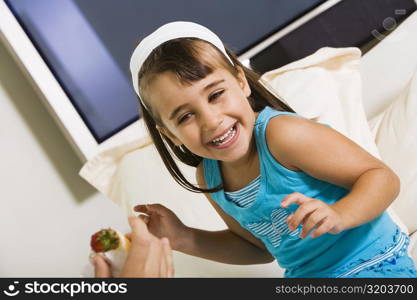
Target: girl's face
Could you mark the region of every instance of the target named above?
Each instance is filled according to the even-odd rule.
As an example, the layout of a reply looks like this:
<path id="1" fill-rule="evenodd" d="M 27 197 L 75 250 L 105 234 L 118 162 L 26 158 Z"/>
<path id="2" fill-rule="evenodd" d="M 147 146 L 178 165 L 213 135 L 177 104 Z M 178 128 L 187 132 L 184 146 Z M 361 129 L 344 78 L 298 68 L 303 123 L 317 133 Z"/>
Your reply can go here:
<path id="1" fill-rule="evenodd" d="M 183 144 L 193 153 L 202 157 L 220 160 L 226 162 L 236 162 L 245 157 L 251 147 L 253 128 L 256 116 L 247 99 L 251 92 L 250 88 L 242 70 L 240 70 L 238 79 L 225 69 L 218 68 L 206 77 L 189 85 L 181 83 L 172 72 L 165 72 L 157 76 L 148 86 L 147 94 L 154 111 L 158 113 L 164 127 L 158 127 L 159 130 L 178 146 Z"/>

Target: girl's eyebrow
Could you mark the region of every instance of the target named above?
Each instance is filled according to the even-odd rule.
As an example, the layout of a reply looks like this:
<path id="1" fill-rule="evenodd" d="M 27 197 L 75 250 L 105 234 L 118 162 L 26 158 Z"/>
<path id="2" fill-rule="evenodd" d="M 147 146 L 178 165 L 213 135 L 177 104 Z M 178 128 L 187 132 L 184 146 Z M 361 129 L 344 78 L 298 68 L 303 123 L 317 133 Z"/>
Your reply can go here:
<path id="1" fill-rule="evenodd" d="M 220 80 L 215 81 L 209 84 L 203 88 L 203 91 L 205 91 L 225 81 L 224 79 L 220 79 Z"/>
<path id="2" fill-rule="evenodd" d="M 178 113 L 182 109 L 189 104 L 182 104 L 173 110 L 171 114 L 169 116 L 169 120 L 171 120 L 175 118 L 175 117 Z M 202 91 L 205 91 L 225 81 L 224 79 L 219 79 L 221 80 L 218 80 L 208 84 L 208 85 L 204 87 Z"/>
<path id="3" fill-rule="evenodd" d="M 170 114 L 169 119 L 170 120 L 174 119 L 174 118 L 179 112 L 180 111 L 189 104 L 183 104 L 174 109 L 172 113 Z"/>

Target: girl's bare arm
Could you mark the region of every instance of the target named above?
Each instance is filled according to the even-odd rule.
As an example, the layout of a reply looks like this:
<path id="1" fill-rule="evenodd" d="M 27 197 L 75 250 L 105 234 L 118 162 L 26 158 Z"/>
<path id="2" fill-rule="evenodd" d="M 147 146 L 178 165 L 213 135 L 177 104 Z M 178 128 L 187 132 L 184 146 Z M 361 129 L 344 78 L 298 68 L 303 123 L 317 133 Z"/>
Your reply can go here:
<path id="1" fill-rule="evenodd" d="M 272 262 L 274 259 L 266 249 L 262 242 L 256 238 L 231 217 L 224 212 L 211 198 L 207 193 L 206 196 L 212 205 L 227 225 L 229 229 L 221 231 L 207 231 L 193 228 L 189 228 L 186 232 L 183 238 L 179 241 L 177 250 L 187 254 L 224 263 L 233 264 L 258 264 Z M 196 177 L 198 182 L 201 187 L 205 187 L 201 164 L 197 169 Z"/>
<path id="2" fill-rule="evenodd" d="M 286 167 L 295 170 L 301 170 L 314 177 L 348 189 L 349 193 L 330 207 L 334 209 L 342 215 L 344 226 L 343 230 L 358 226 L 379 216 L 392 202 L 398 196 L 400 185 L 399 179 L 392 170 L 348 138 L 327 126 L 296 116 L 280 116 L 272 119 L 268 125 L 266 135 L 269 149 L 275 158 Z"/>

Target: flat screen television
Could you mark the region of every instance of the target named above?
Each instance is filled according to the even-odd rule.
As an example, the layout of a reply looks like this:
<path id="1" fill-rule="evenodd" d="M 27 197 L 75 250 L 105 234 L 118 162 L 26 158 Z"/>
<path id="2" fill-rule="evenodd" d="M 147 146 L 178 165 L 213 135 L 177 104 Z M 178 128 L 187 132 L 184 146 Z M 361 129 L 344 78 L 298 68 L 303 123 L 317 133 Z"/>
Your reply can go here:
<path id="1" fill-rule="evenodd" d="M 166 22 L 178 20 L 196 22 L 206 26 L 218 34 L 227 46 L 236 52 L 243 63 L 249 66 L 251 58 L 289 32 L 340 2 L 342 0 L 277 0 L 273 1 L 265 0 L 254 1 L 250 0 L 217 0 L 207 1 L 175 0 L 171 1 L 157 0 L 149 1 L 127 0 L 120 1 L 110 0 L 0 0 L 0 23 L 1 37 L 16 59 L 31 79 L 57 122 L 83 161 L 88 160 L 104 149 L 145 136 L 146 132 L 138 111 L 137 99 L 131 86 L 128 65 L 131 52 L 140 39 Z"/>

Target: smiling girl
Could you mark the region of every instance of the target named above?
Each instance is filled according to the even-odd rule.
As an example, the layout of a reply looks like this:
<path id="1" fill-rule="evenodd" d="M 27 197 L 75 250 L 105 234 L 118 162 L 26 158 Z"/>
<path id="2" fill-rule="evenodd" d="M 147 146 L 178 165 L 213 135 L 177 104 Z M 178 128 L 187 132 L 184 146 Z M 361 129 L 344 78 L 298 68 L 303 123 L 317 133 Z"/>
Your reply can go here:
<path id="1" fill-rule="evenodd" d="M 134 88 L 139 97 L 142 115 L 156 147 L 170 173 L 179 184 L 192 192 L 203 192 L 229 228 L 222 231 L 208 231 L 187 227 L 171 211 L 159 204 L 136 206 L 135 210 L 147 214 L 142 216 L 151 232 L 158 237 L 168 237 L 174 250 L 200 257 L 230 264 L 259 264 L 276 260 L 284 268 L 286 277 L 417 277 L 415 266 L 407 254 L 408 238 L 389 217 L 385 210 L 399 193 L 399 178 L 384 164 L 347 138 L 328 126 L 306 119 L 298 115 L 282 101 L 270 93 L 258 82 L 259 76 L 242 65 L 230 51 L 225 49 L 218 37 L 205 27 L 190 22 L 172 22 L 161 27 L 142 41 L 133 52 L 130 64 Z M 174 159 L 196 168 L 197 186 L 185 179 Z"/>

